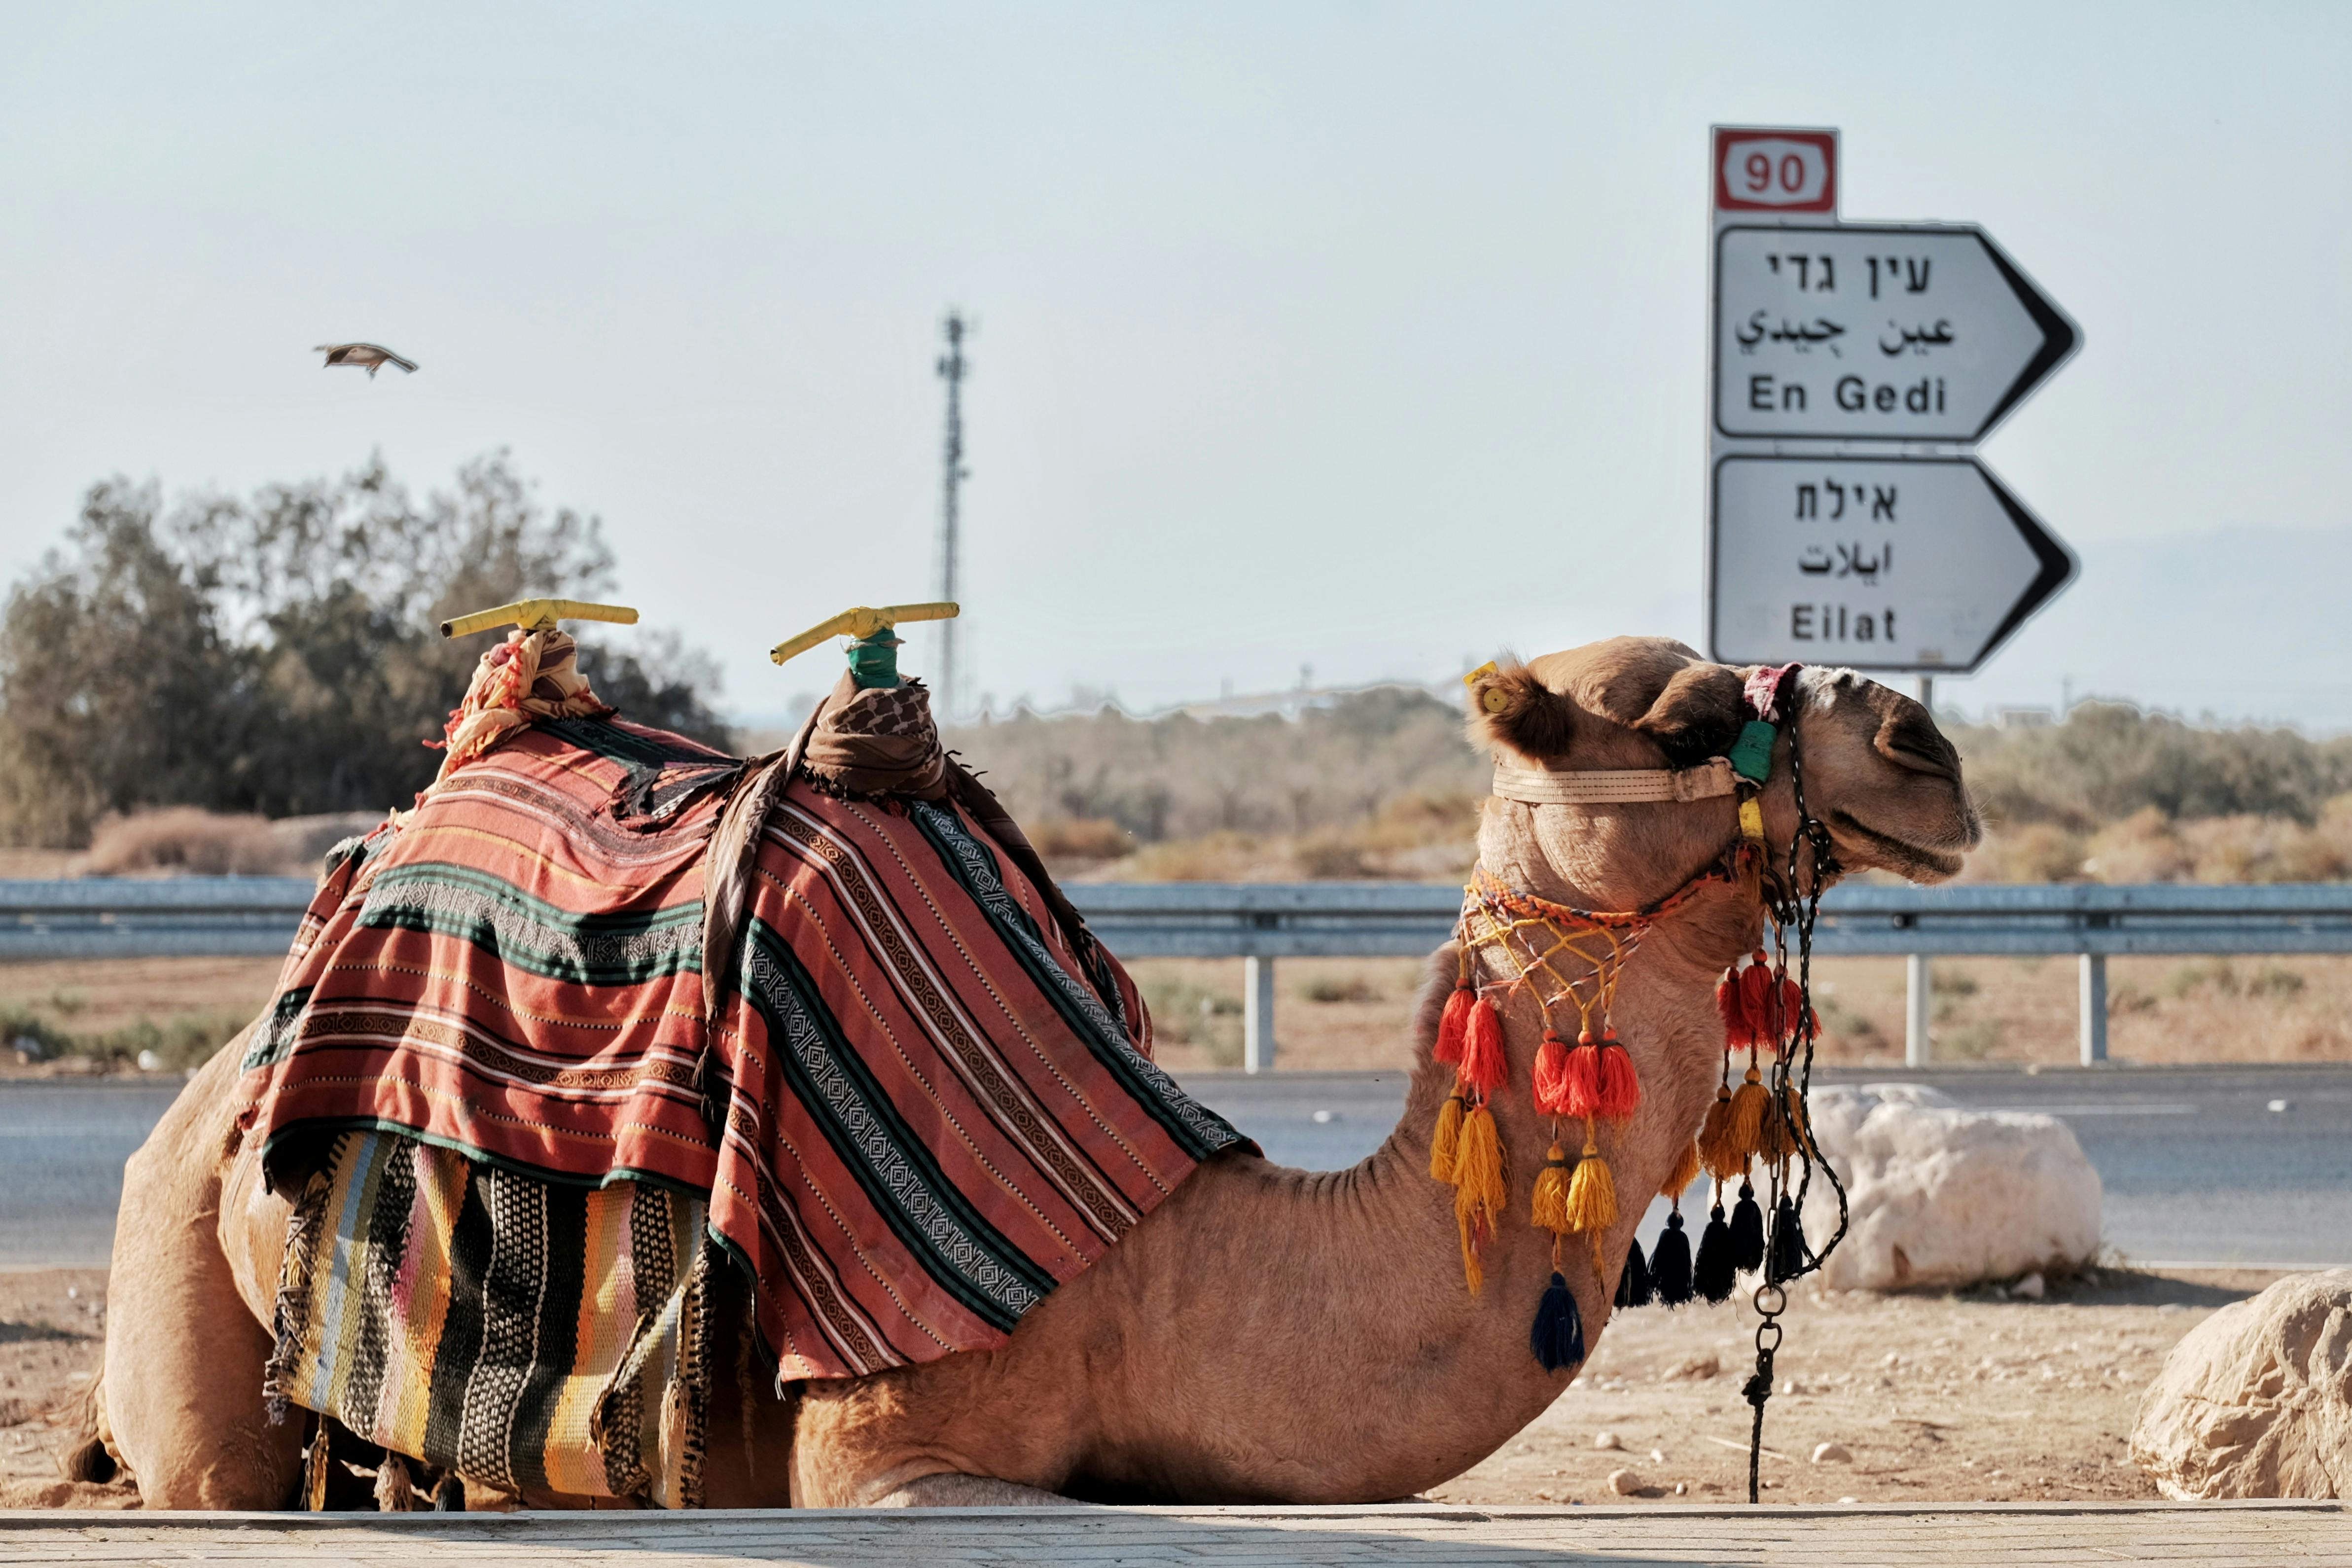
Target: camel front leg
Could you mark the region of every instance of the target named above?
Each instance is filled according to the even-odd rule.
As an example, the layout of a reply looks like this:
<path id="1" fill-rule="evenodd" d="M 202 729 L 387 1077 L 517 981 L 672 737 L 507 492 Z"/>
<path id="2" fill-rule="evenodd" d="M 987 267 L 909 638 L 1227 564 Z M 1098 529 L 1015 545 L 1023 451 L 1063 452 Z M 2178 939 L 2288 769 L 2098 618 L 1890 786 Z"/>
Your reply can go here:
<path id="1" fill-rule="evenodd" d="M 297 1415 L 273 1426 L 263 1408 L 262 1383 L 272 1339 L 241 1296 L 219 1234 L 222 1170 L 242 1037 L 226 1047 L 189 1085 L 127 1164 L 112 1259 L 102 1391 L 107 1427 L 147 1508 L 268 1510 L 284 1506 L 295 1486 L 306 1424 Z"/>

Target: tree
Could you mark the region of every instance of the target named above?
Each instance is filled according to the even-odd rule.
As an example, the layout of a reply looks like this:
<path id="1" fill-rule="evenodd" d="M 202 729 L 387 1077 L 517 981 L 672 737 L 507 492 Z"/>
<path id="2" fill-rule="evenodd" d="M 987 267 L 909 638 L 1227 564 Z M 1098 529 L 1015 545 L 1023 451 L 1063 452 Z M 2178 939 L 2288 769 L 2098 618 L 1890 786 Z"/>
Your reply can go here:
<path id="1" fill-rule="evenodd" d="M 265 487 L 251 497 L 187 496 L 164 515 L 156 489 L 114 479 L 93 488 L 67 545 L 11 593 L 0 627 L 0 834 L 22 841 L 79 843 L 100 814 L 168 803 L 283 815 L 404 805 L 434 774 L 436 755 L 428 750 L 494 633 L 445 642 L 436 626 L 450 616 L 525 596 L 610 597 L 615 564 L 595 517 L 542 506 L 500 451 L 461 466 L 454 489 L 415 504 L 378 459 L 338 479 Z M 635 719 L 724 745 L 731 739 L 709 703 L 718 670 L 673 637 L 646 637 L 635 652 L 583 638 L 583 663 L 600 694 Z"/>

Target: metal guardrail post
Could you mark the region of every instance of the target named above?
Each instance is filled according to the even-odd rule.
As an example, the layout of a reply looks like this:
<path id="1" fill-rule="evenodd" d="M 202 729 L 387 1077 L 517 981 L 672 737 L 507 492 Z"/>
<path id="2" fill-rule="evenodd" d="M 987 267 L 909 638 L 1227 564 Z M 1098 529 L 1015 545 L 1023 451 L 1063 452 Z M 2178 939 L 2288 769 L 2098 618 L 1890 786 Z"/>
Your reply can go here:
<path id="1" fill-rule="evenodd" d="M 1921 1069 L 1932 1064 L 1932 1047 L 1930 1036 L 1931 1010 L 1931 962 L 1927 954 L 1915 952 L 1906 956 L 1906 1066 Z"/>
<path id="2" fill-rule="evenodd" d="M 1244 1068 L 1249 1073 L 1271 1072 L 1274 1067 L 1276 1052 L 1274 1024 L 1276 960 L 1252 954 L 1244 958 Z"/>
<path id="3" fill-rule="evenodd" d="M 2104 1064 L 2107 1059 L 2108 994 L 2105 954 L 2086 952 L 2079 958 L 2079 1035 L 2081 1065 L 2087 1067 Z"/>

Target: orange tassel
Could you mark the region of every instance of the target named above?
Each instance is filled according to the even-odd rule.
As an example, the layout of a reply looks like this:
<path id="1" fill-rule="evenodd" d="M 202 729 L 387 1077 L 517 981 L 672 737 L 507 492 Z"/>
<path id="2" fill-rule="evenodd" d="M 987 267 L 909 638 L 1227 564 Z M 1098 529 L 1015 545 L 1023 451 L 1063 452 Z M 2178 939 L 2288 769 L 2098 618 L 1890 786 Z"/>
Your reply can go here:
<path id="1" fill-rule="evenodd" d="M 1508 1074 L 1499 1016 L 1492 1004 L 1474 1004 L 1465 1032 L 1465 1047 L 1457 1072 L 1461 1085 L 1487 1095 L 1502 1086 Z"/>
<path id="2" fill-rule="evenodd" d="M 1581 1032 L 1574 1049 L 1567 1054 L 1563 1100 L 1567 1115 L 1579 1119 L 1588 1119 L 1597 1114 L 1600 1097 L 1599 1065 L 1600 1052 L 1590 1032 Z"/>
<path id="3" fill-rule="evenodd" d="M 1763 1151 L 1763 1125 L 1771 1104 L 1771 1094 L 1760 1082 L 1758 1069 L 1752 1067 L 1748 1069 L 1743 1082 L 1733 1095 L 1728 1118 L 1729 1127 L 1728 1142 L 1737 1152 L 1743 1165 L 1747 1158 Z"/>
<path id="4" fill-rule="evenodd" d="M 1696 1143 L 1703 1169 L 1718 1180 L 1727 1180 L 1740 1173 L 1745 1157 L 1734 1140 L 1731 1115 L 1732 1093 L 1727 1086 L 1719 1086 L 1717 1100 L 1708 1108 Z"/>
<path id="5" fill-rule="evenodd" d="M 1570 1188 L 1569 1162 L 1561 1146 L 1556 1142 L 1549 1147 L 1545 1167 L 1537 1180 L 1531 1205 L 1531 1221 L 1535 1226 L 1557 1234 L 1565 1234 L 1571 1228 L 1568 1217 L 1568 1196 Z"/>
<path id="6" fill-rule="evenodd" d="M 1589 1141 L 1570 1177 L 1567 1203 L 1567 1215 L 1571 1230 L 1586 1233 L 1605 1231 L 1618 1221 L 1618 1207 L 1612 1172 L 1593 1143 Z"/>
<path id="7" fill-rule="evenodd" d="M 1465 978 L 1458 984 L 1444 1006 L 1433 1052 L 1434 1060 L 1445 1064 L 1459 1064 L 1462 1060 L 1471 1010 L 1475 1002 L 1475 993 Z"/>
<path id="8" fill-rule="evenodd" d="M 1466 1282 L 1474 1296 L 1484 1285 L 1479 1252 L 1495 1235 L 1497 1219 L 1507 1202 L 1506 1181 L 1498 1133 L 1489 1110 L 1484 1104 L 1472 1109 L 1464 1120 L 1455 1170 L 1456 1194 L 1455 1205 Z"/>
<path id="9" fill-rule="evenodd" d="M 1641 1090 L 1637 1071 L 1625 1047 L 1617 1039 L 1612 1030 L 1606 1033 L 1596 1051 L 1597 1078 L 1596 1111 L 1602 1118 L 1622 1121 L 1633 1116 L 1640 1105 Z"/>
<path id="10" fill-rule="evenodd" d="M 1659 1190 L 1661 1195 L 1678 1201 L 1680 1195 L 1700 1174 L 1702 1168 L 1701 1157 L 1696 1142 L 1683 1146 L 1675 1166 Z"/>
<path id="11" fill-rule="evenodd" d="M 1532 1078 L 1534 1100 L 1538 1111 L 1549 1117 L 1573 1114 L 1568 1108 L 1566 1078 L 1569 1051 L 1555 1031 L 1548 1027 L 1535 1060 Z"/>
<path id="12" fill-rule="evenodd" d="M 1465 1116 L 1465 1102 L 1459 1094 L 1449 1096 L 1442 1107 L 1433 1134 L 1429 1173 L 1433 1179 L 1450 1184 L 1454 1181 L 1461 1130 Z"/>

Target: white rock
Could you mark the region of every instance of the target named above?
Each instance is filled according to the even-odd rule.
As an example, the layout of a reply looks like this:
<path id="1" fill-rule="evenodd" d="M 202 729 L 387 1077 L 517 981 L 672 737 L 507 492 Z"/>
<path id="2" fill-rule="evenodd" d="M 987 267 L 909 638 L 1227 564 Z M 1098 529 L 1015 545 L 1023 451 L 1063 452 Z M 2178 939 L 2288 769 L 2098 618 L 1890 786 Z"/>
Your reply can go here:
<path id="1" fill-rule="evenodd" d="M 2352 1495 L 2352 1268 L 2285 1277 L 2257 1296 L 2224 1307 L 2181 1338 L 2143 1398 L 2131 1440 L 2132 1458 L 2168 1497 L 2184 1500 L 2265 1498 L 2335 1499 Z"/>
<path id="2" fill-rule="evenodd" d="M 2034 1271 L 2027 1274 L 2010 1287 L 2010 1293 L 2012 1297 L 2032 1300 L 2042 1300 L 2046 1294 L 2046 1284 L 2042 1272 Z"/>
<path id="3" fill-rule="evenodd" d="M 161 1071 L 164 1064 L 162 1056 L 151 1049 L 142 1049 L 137 1054 L 136 1064 L 140 1070 L 146 1072 Z"/>
<path id="4" fill-rule="evenodd" d="M 1665 1460 L 1665 1456 L 1662 1449 L 1654 1448 L 1649 1452 L 1654 1463 L 1664 1464 Z"/>
<path id="5" fill-rule="evenodd" d="M 1843 1445 L 1831 1440 L 1817 1445 L 1811 1455 L 1811 1462 L 1816 1465 L 1833 1463 L 1850 1463 L 1852 1459 L 1851 1452 Z"/>
<path id="6" fill-rule="evenodd" d="M 1602 1430 L 1595 1434 L 1592 1445 L 1595 1449 L 1606 1451 L 1621 1449 L 1622 1446 L 1618 1435 L 1610 1430 Z"/>
<path id="7" fill-rule="evenodd" d="M 2070 1269 L 2093 1260 L 2098 1249 L 2102 1190 L 2099 1179 L 2067 1125 L 2054 1117 L 2032 1113 L 1966 1111 L 1942 1092 L 1916 1084 L 1822 1087 L 1811 1096 L 1816 1142 L 1848 1185 L 1853 1228 L 1822 1271 L 1824 1288 L 1884 1289 L 1918 1286 L 1956 1287 L 2054 1268 Z M 1818 1241 L 1835 1227 L 1835 1198 L 1826 1181 L 1815 1180 L 1808 1195 L 1803 1220 L 1807 1236 Z"/>
<path id="8" fill-rule="evenodd" d="M 1621 1468 L 1609 1473 L 1606 1485 L 1614 1495 L 1628 1496 L 1634 1494 L 1643 1485 L 1638 1474 L 1629 1468 Z"/>

